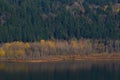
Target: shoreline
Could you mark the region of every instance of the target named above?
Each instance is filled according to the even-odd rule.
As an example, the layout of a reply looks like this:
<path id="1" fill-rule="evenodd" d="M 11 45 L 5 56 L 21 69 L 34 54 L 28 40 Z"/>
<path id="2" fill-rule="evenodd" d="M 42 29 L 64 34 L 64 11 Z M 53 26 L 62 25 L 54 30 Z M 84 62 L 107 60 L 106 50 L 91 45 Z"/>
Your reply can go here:
<path id="1" fill-rule="evenodd" d="M 106 55 L 102 54 L 104 55 L 99 54 L 101 55 L 96 54 L 94 55 L 81 55 L 83 56 L 79 55 L 69 55 L 55 56 L 49 56 L 39 59 L 1 59 L 0 62 L 18 62 L 25 63 L 23 62 L 32 63 L 40 63 L 44 62 L 42 63 L 47 62 L 53 62 L 68 61 L 86 61 L 84 60 L 93 61 L 107 61 L 116 60 L 120 60 L 120 54 L 115 54 L 117 55 L 114 54 L 110 55 L 112 54 L 108 55 L 109 54 Z"/>

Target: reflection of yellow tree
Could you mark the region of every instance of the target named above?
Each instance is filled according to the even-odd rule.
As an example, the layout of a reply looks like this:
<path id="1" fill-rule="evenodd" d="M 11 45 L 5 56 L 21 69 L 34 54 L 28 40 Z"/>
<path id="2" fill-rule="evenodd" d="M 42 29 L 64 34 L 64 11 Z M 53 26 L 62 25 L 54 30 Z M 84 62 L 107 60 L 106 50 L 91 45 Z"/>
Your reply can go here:
<path id="1" fill-rule="evenodd" d="M 5 65 L 1 63 L 0 66 L 0 70 L 4 70 L 5 69 Z"/>

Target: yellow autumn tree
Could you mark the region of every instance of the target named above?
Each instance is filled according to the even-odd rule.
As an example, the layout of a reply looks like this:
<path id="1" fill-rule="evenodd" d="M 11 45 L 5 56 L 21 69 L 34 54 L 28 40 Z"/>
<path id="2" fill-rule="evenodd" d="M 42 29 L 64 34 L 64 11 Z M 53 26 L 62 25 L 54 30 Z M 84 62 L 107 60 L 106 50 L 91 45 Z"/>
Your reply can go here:
<path id="1" fill-rule="evenodd" d="M 13 51 L 11 49 L 11 43 L 7 43 L 3 45 L 3 47 L 7 57 L 9 57 L 13 56 Z"/>
<path id="2" fill-rule="evenodd" d="M 90 41 L 84 40 L 86 39 L 82 39 L 80 40 L 79 41 L 79 48 L 82 50 L 88 48 L 90 45 Z"/>
<path id="3" fill-rule="evenodd" d="M 17 42 L 6 43 L 3 47 L 6 53 L 6 55 L 10 58 L 16 58 L 25 56 L 25 50 L 31 47 L 30 46 L 28 43 L 25 43 L 17 41 Z"/>
<path id="4" fill-rule="evenodd" d="M 116 12 L 120 12 L 120 8 L 119 7 L 116 11 Z"/>
<path id="5" fill-rule="evenodd" d="M 72 48 L 78 48 L 78 42 L 76 40 L 72 40 L 71 43 Z"/>
<path id="6" fill-rule="evenodd" d="M 14 42 L 12 45 L 11 49 L 13 50 L 15 58 L 21 58 L 25 57 L 25 49 L 28 48 L 29 48 L 29 44 L 26 44 L 22 42 Z"/>
<path id="7" fill-rule="evenodd" d="M 47 42 L 48 46 L 51 48 L 55 48 L 55 42 L 50 40 L 48 41 Z"/>
<path id="8" fill-rule="evenodd" d="M 16 50 L 14 54 L 15 58 L 21 58 L 25 57 L 25 51 L 21 49 L 17 50 Z"/>
<path id="9" fill-rule="evenodd" d="M 45 40 L 40 40 L 40 44 L 43 48 L 46 44 Z"/>
<path id="10" fill-rule="evenodd" d="M 25 48 L 28 49 L 30 48 L 30 44 L 29 43 L 25 43 Z"/>
<path id="11" fill-rule="evenodd" d="M 0 49 L 0 57 L 4 57 L 5 56 L 5 52 L 1 47 Z"/>

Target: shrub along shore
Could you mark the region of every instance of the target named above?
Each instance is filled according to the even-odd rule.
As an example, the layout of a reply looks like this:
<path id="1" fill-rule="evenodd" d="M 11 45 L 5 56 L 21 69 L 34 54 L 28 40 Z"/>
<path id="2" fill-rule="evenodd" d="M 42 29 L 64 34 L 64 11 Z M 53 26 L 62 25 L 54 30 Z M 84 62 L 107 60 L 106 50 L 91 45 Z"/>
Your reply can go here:
<path id="1" fill-rule="evenodd" d="M 93 60 L 114 60 L 112 59 L 120 60 L 120 40 L 99 40 L 81 39 L 79 40 L 73 39 L 68 41 L 64 40 L 40 40 L 40 42 L 22 42 L 18 41 L 5 43 L 1 43 L 0 46 L 0 60 L 3 61 L 10 61 L 14 62 L 15 61 L 20 62 L 24 61 L 29 62 L 43 62 L 54 61 L 71 60 L 88 60 L 86 59 Z"/>

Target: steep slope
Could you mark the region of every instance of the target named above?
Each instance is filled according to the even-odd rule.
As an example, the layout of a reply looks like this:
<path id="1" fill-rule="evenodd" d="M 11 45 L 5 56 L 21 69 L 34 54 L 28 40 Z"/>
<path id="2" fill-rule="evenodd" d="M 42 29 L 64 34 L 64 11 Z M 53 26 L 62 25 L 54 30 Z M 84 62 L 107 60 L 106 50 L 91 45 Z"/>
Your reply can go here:
<path id="1" fill-rule="evenodd" d="M 101 39 L 120 39 L 120 1 L 118 0 L 8 0 L 0 0 L 0 42 L 20 41 L 38 41 L 41 39 L 49 39 L 53 38 L 58 39 L 67 39 L 75 38 L 80 39 L 82 36 L 82 38 Z"/>

